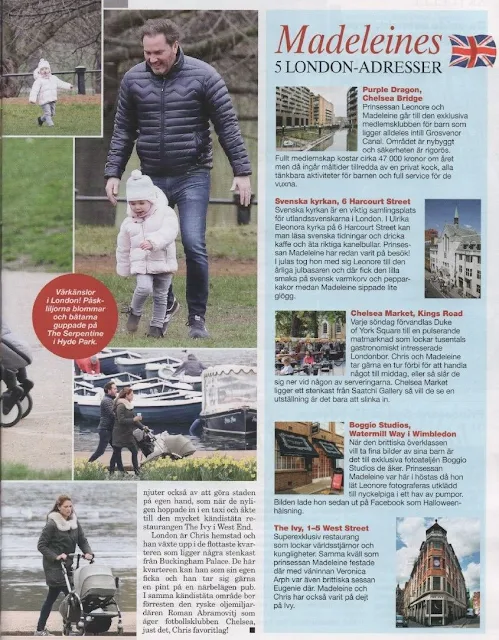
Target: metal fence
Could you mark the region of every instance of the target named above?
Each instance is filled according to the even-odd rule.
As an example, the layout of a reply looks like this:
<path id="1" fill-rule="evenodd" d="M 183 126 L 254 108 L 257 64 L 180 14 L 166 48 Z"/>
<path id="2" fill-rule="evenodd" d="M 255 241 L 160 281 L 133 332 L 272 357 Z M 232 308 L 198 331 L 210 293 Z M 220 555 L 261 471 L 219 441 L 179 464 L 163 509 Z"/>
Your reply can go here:
<path id="1" fill-rule="evenodd" d="M 59 76 L 76 75 L 77 80 L 78 95 L 86 95 L 86 83 L 85 78 L 86 74 L 101 74 L 101 70 L 89 70 L 84 66 L 80 65 L 75 67 L 74 70 L 53 72 L 53 75 Z M 33 78 L 33 73 L 14 73 L 12 74 L 2 74 L 1 78 Z"/>
<path id="2" fill-rule="evenodd" d="M 212 198 L 208 201 L 210 205 L 226 205 L 233 206 L 235 211 L 236 219 L 238 225 L 248 225 L 251 221 L 251 206 L 253 205 L 257 206 L 258 204 L 255 194 L 252 194 L 250 204 L 247 206 L 243 206 L 240 202 L 239 194 L 234 194 L 232 198 Z M 91 196 L 79 195 L 76 191 L 75 198 L 75 202 L 106 202 L 108 197 L 102 196 Z M 127 203 L 126 198 L 120 197 L 116 200 L 121 203 Z"/>

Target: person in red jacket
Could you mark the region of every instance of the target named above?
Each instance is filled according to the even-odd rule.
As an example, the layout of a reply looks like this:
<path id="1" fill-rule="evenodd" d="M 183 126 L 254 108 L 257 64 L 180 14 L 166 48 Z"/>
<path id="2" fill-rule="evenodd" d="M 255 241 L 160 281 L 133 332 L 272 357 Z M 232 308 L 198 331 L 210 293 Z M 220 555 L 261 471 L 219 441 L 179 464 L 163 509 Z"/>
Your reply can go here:
<path id="1" fill-rule="evenodd" d="M 100 363 L 98 357 L 94 355 L 88 358 L 84 358 L 76 360 L 76 364 L 82 373 L 95 374 L 100 374 Z"/>

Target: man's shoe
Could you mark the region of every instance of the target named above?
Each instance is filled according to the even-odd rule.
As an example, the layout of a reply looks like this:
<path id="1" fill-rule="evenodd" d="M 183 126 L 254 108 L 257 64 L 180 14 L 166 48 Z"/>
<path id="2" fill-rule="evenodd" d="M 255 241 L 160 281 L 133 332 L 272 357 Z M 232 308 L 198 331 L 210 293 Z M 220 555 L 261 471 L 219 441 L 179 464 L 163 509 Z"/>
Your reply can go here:
<path id="1" fill-rule="evenodd" d="M 136 316 L 138 315 L 133 314 L 132 310 L 130 309 L 128 313 L 128 317 L 127 321 L 126 326 L 127 331 L 131 333 L 135 333 L 138 329 L 139 324 L 141 316 Z"/>
<path id="2" fill-rule="evenodd" d="M 41 631 L 37 630 L 36 629 L 33 635 L 36 636 L 52 636 L 52 635 L 48 630 L 47 628 L 46 628 Z"/>
<path id="3" fill-rule="evenodd" d="M 147 334 L 147 337 L 158 338 L 162 338 L 163 336 L 163 332 L 161 328 L 159 327 L 154 326 L 150 326 Z"/>
<path id="4" fill-rule="evenodd" d="M 189 318 L 187 325 L 189 326 L 189 330 L 188 334 L 189 338 L 198 339 L 205 339 L 210 337 L 205 325 L 205 320 L 200 316 L 196 315 Z"/>
<path id="5" fill-rule="evenodd" d="M 180 304 L 175 297 L 171 306 L 167 307 L 166 313 L 163 326 L 163 335 L 165 335 L 167 331 L 170 322 L 180 309 Z"/>
<path id="6" fill-rule="evenodd" d="M 39 117 L 37 119 L 38 121 L 38 125 L 41 127 L 43 125 L 43 121 L 41 117 Z"/>

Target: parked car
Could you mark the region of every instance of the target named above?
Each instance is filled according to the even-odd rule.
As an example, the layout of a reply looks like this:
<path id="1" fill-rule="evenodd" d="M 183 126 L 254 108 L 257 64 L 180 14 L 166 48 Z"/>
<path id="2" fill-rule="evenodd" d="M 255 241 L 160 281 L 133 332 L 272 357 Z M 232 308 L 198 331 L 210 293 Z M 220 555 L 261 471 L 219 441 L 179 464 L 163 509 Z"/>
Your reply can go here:
<path id="1" fill-rule="evenodd" d="M 475 617 L 475 613 L 473 608 L 468 608 L 466 614 L 466 618 L 473 618 Z"/>
<path id="2" fill-rule="evenodd" d="M 406 618 L 402 615 L 398 615 L 397 613 L 396 618 L 396 627 L 408 627 L 408 622 Z"/>

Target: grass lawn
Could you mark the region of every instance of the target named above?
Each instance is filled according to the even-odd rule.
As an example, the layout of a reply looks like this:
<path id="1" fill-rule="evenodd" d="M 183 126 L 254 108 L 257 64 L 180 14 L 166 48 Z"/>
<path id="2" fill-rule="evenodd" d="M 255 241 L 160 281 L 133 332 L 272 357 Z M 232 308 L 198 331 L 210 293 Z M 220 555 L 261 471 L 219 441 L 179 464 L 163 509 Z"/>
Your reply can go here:
<path id="1" fill-rule="evenodd" d="M 27 103 L 27 100 L 11 99 L 4 100 L 3 109 L 3 135 L 69 136 L 101 136 L 101 108 L 99 96 L 72 96 L 68 98 L 58 100 L 54 120 L 54 127 L 38 126 L 37 118 L 42 115 L 41 106 Z M 84 100 L 92 97 L 92 101 Z"/>
<path id="2" fill-rule="evenodd" d="M 2 202 L 3 224 L 2 258 L 4 267 L 16 269 L 42 268 L 47 271 L 71 271 L 72 267 L 73 191 L 73 141 L 62 139 L 4 139 L 2 146 Z"/>
<path id="3" fill-rule="evenodd" d="M 3 462 L 1 472 L 1 480 L 72 480 L 72 473 L 70 469 L 64 470 L 59 470 L 45 471 L 31 468 L 25 465 L 19 463 Z"/>
<path id="4" fill-rule="evenodd" d="M 217 227 L 208 227 L 206 235 L 207 248 L 210 258 L 222 258 L 242 260 L 255 260 L 257 253 L 257 225 L 243 225 L 241 226 Z M 76 262 L 79 256 L 112 256 L 114 261 L 118 231 L 117 227 L 112 227 L 85 225 L 77 225 L 75 233 L 75 246 Z M 177 257 L 182 260 L 184 256 L 182 243 L 177 240 Z"/>
<path id="5" fill-rule="evenodd" d="M 160 340 L 146 337 L 151 314 L 152 300 L 147 302 L 137 334 L 129 334 L 126 330 L 127 315 L 123 313 L 119 315 L 119 327 L 109 346 L 133 348 L 144 347 L 183 347 L 190 343 L 200 347 L 239 348 L 246 347 L 255 347 L 257 340 L 257 279 L 256 275 L 236 276 L 211 276 L 209 299 L 206 317 L 207 325 L 211 338 L 204 340 L 188 340 L 187 335 L 188 329 L 185 325 L 187 318 L 187 311 L 185 301 L 185 277 L 176 275 L 174 279 L 174 289 L 181 304 L 181 310 L 171 322 L 167 336 Z M 120 310 L 129 306 L 135 286 L 135 277 L 123 278 L 118 275 L 93 273 L 87 270 L 88 274 L 99 278 L 113 293 Z"/>

